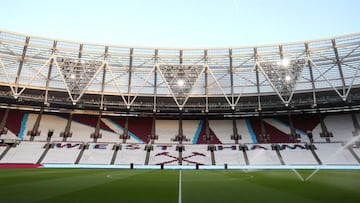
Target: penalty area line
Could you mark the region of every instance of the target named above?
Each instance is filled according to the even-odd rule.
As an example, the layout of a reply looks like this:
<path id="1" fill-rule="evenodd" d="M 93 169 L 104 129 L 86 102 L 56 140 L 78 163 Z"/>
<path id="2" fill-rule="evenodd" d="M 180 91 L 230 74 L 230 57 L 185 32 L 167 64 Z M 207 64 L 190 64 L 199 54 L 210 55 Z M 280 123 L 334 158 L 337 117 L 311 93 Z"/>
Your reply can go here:
<path id="1" fill-rule="evenodd" d="M 305 180 L 299 172 L 295 169 L 291 169 L 299 178 L 300 180 L 304 182 Z"/>

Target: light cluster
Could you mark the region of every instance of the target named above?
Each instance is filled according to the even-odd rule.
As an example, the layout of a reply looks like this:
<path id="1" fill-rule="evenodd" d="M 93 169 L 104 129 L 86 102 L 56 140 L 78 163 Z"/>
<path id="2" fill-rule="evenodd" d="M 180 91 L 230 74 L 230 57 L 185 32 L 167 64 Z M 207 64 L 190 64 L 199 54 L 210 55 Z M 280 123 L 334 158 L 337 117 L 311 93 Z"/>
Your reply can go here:
<path id="1" fill-rule="evenodd" d="M 81 93 L 86 87 L 94 76 L 98 69 L 101 65 L 101 63 L 97 61 L 92 61 L 79 59 L 65 58 L 57 58 L 57 63 L 59 64 L 61 73 L 69 91 L 73 96 L 80 95 Z"/>
<path id="2" fill-rule="evenodd" d="M 260 65 L 269 80 L 272 84 L 274 88 L 278 91 L 281 96 L 289 96 L 294 91 L 296 83 L 298 80 L 301 74 L 302 70 L 305 65 L 305 60 L 303 59 L 296 59 L 292 60 L 282 59 L 282 60 L 275 62 L 264 62 L 260 63 Z"/>

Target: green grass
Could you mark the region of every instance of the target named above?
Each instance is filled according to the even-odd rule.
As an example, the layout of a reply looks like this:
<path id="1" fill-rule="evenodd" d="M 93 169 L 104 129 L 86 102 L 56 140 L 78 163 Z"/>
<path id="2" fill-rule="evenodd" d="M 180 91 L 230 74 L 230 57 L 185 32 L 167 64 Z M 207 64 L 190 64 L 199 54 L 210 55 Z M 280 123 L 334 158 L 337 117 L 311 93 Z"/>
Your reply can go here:
<path id="1" fill-rule="evenodd" d="M 18 203 L 45 202 L 55 203 L 66 202 L 84 202 L 89 203 L 94 202 L 149 203 L 156 202 L 177 203 L 179 195 L 179 170 L 125 170 L 103 169 L 0 169 L 0 203 L 14 202 Z M 305 183 L 292 170 L 268 170 L 247 172 L 236 170 L 181 170 L 182 202 L 189 203 L 254 202 L 287 202 L 292 203 L 299 202 L 303 203 L 322 202 L 344 202 L 348 203 L 355 202 L 360 202 L 360 170 L 321 170 Z M 305 178 L 311 174 L 312 170 L 300 170 L 299 173 Z"/>

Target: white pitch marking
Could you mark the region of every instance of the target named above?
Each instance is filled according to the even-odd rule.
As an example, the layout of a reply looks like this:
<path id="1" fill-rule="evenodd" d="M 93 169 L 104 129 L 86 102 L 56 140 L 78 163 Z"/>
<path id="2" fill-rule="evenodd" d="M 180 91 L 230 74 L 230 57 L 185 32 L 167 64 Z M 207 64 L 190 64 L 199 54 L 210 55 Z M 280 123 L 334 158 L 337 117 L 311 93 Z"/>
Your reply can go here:
<path id="1" fill-rule="evenodd" d="M 296 169 L 292 169 L 293 172 L 298 176 L 300 180 L 304 182 L 305 180 L 301 175 Z"/>
<path id="2" fill-rule="evenodd" d="M 307 181 L 321 169 L 319 168 L 318 168 L 312 172 L 305 180 L 305 183 Z"/>
<path id="3" fill-rule="evenodd" d="M 179 188 L 178 195 L 179 193 L 178 199 L 178 203 L 182 203 L 182 183 L 181 185 L 182 179 L 181 174 L 181 170 L 179 170 Z"/>

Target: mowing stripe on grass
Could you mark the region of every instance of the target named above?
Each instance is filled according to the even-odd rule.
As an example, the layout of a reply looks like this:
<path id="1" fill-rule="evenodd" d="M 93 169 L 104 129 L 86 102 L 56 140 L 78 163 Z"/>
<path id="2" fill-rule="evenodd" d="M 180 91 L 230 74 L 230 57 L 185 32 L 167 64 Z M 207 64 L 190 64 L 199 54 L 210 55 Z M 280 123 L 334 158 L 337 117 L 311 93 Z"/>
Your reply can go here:
<path id="1" fill-rule="evenodd" d="M 178 199 L 178 203 L 182 203 L 182 192 L 181 188 L 182 188 L 181 182 L 182 182 L 181 174 L 181 170 L 179 170 L 179 188 L 178 195 L 179 193 Z"/>

